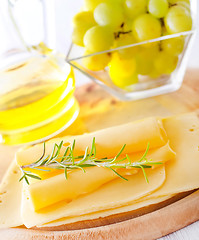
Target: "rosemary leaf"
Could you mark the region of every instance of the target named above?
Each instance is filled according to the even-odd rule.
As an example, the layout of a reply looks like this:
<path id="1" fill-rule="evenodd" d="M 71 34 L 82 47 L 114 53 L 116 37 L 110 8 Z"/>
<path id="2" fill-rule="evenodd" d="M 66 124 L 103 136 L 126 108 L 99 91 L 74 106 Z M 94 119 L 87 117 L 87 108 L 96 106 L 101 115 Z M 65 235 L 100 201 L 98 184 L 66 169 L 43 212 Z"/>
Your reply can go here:
<path id="1" fill-rule="evenodd" d="M 148 176 L 147 178 L 146 172 L 143 166 L 141 164 L 140 167 L 142 169 L 146 182 L 149 183 Z"/>
<path id="2" fill-rule="evenodd" d="M 128 179 L 127 179 L 121 175 L 116 171 L 112 168 L 110 167 L 106 167 L 111 170 L 118 176 L 122 179 L 128 181 Z"/>
<path id="3" fill-rule="evenodd" d="M 145 160 L 149 150 L 150 144 L 148 142 L 147 147 L 145 152 L 139 161 L 139 162 L 143 162 L 141 161 Z"/>
<path id="4" fill-rule="evenodd" d="M 67 180 L 68 176 L 67 175 L 67 168 L 64 168 L 64 172 L 66 180 Z"/>
<path id="5" fill-rule="evenodd" d="M 74 156 L 75 140 L 73 142 L 71 147 L 67 147 L 63 155 L 64 156 L 59 156 L 63 145 L 63 140 L 58 144 L 54 144 L 51 154 L 45 157 L 46 147 L 44 142 L 44 148 L 42 156 L 35 163 L 21 167 L 23 174 L 19 181 L 25 180 L 29 185 L 28 177 L 33 178 L 40 180 L 41 178 L 36 175 L 31 173 L 31 171 L 24 171 L 24 167 L 25 168 L 35 169 L 41 171 L 50 171 L 49 168 L 60 170 L 64 170 L 65 178 L 68 179 L 68 170 L 80 169 L 85 173 L 85 168 L 92 167 L 104 167 L 109 169 L 115 173 L 119 177 L 124 180 L 128 180 L 116 171 L 115 169 L 127 169 L 140 168 L 143 172 L 145 178 L 148 183 L 148 179 L 145 170 L 147 168 L 152 168 L 153 165 L 159 165 L 163 162 L 153 162 L 151 159 L 147 161 L 147 156 L 149 149 L 149 144 L 148 144 L 145 152 L 141 158 L 138 162 L 133 162 L 127 153 L 125 157 L 121 157 L 122 154 L 126 145 L 125 143 L 121 149 L 115 157 L 111 158 L 103 157 L 105 158 L 96 158 L 96 150 L 95 137 L 93 139 L 90 152 L 88 147 L 86 147 L 84 155 Z"/>
<path id="6" fill-rule="evenodd" d="M 24 178 L 27 184 L 29 185 L 29 182 L 27 177 L 25 175 Z"/>
<path id="7" fill-rule="evenodd" d="M 41 180 L 41 178 L 39 176 L 27 173 L 26 172 L 26 176 L 39 180 Z"/>

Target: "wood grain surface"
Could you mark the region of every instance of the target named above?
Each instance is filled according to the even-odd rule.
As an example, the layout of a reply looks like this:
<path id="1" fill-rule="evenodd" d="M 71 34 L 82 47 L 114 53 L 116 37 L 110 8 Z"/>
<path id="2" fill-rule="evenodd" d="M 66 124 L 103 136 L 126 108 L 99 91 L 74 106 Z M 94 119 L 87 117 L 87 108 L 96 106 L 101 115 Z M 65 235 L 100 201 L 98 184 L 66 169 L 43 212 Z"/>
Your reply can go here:
<path id="1" fill-rule="evenodd" d="M 59 135 L 59 137 L 69 134 L 80 134 L 108 127 L 151 116 L 160 116 L 162 117 L 194 111 L 198 111 L 199 107 L 199 70 L 187 70 L 184 83 L 182 87 L 179 91 L 172 93 L 147 99 L 130 102 L 122 102 L 114 98 L 108 94 L 98 86 L 92 83 L 81 87 L 76 90 L 76 96 L 81 106 L 80 115 L 74 124 L 64 132 Z M 58 231 L 50 231 L 32 230 L 21 228 L 6 229 L 0 231 L 0 239 L 4 240 L 39 239 L 51 239 L 55 240 L 62 239 L 76 239 L 80 240 L 87 239 L 111 239 L 126 240 L 135 239 L 148 240 L 158 238 L 191 224 L 199 219 L 199 192 L 195 192 L 184 198 L 176 202 L 155 211 L 121 222 L 104 226 L 80 230 Z M 0 146 L 0 181 L 12 159 L 18 147 Z M 103 218 L 102 223 L 103 226 Z"/>

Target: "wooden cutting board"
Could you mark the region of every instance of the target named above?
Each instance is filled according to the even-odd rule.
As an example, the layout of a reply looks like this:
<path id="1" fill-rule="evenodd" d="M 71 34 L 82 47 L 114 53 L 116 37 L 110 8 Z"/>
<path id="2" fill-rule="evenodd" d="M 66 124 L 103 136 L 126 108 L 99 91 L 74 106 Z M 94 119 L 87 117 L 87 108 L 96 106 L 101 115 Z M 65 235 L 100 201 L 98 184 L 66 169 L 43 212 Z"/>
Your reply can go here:
<path id="1" fill-rule="evenodd" d="M 59 240 L 71 239 L 76 240 L 90 239 L 97 240 L 105 239 L 124 240 L 145 240 L 155 239 L 163 236 L 186 226 L 198 220 L 199 220 L 199 190 L 180 199 L 171 204 L 166 203 L 167 206 L 159 206 L 160 209 L 147 213 L 142 210 L 141 216 L 130 215 L 114 216 L 107 220 L 98 220 L 87 224 L 88 229 L 82 229 L 81 223 L 76 228 L 81 230 L 55 231 L 47 231 L 33 230 L 22 228 L 17 228 L 0 230 L 0 239 L 5 240 L 23 240 L 35 239 L 42 240 L 46 239 Z M 162 117 L 194 111 L 199 111 L 199 70 L 193 69 L 187 71 L 182 88 L 177 92 L 142 100 L 130 102 L 122 102 L 114 98 L 108 94 L 97 85 L 93 83 L 77 88 L 76 92 L 76 96 L 80 104 L 81 109 L 79 117 L 73 125 L 58 137 L 69 134 L 80 134 L 108 127 L 151 116 L 160 116 Z M 12 160 L 18 147 L 0 146 L 0 181 Z"/>

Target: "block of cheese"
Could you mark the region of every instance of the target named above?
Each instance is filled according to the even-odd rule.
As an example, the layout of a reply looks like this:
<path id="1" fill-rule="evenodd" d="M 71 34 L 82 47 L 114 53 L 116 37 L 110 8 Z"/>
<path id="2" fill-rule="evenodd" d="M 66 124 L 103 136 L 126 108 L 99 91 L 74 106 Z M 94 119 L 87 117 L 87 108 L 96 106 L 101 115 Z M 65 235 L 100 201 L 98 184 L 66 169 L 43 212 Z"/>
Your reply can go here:
<path id="1" fill-rule="evenodd" d="M 69 202 L 83 194 L 89 193 L 97 189 L 104 184 L 118 177 L 116 174 L 109 169 L 105 168 L 94 167 L 85 169 L 86 173 L 79 169 L 77 170 L 70 171 L 68 175 L 68 179 L 66 181 L 64 173 L 58 175 L 53 177 L 48 178 L 44 180 L 31 183 L 28 187 L 31 202 L 34 209 L 36 211 L 60 201 L 64 200 L 67 202 Z M 147 156 L 148 159 L 152 159 L 153 162 L 166 162 L 173 159 L 175 156 L 175 154 L 170 147 L 168 143 L 166 145 L 160 148 L 154 149 L 149 152 Z M 137 173 L 138 169 L 119 169 L 118 172 L 124 176 L 127 175 L 132 175 Z M 143 154 L 143 152 L 132 154 L 129 155 L 133 162 L 139 161 Z M 53 194 L 51 193 L 53 188 Z"/>
<path id="2" fill-rule="evenodd" d="M 84 214 L 98 211 L 106 209 L 114 208 L 130 204 L 140 198 L 148 195 L 162 186 L 165 180 L 165 170 L 164 166 L 160 166 L 160 167 L 153 169 L 146 170 L 149 181 L 149 183 L 146 182 L 141 171 L 133 176 L 128 176 L 128 182 L 118 178 L 106 184 L 101 187 L 96 191 L 84 195 L 68 203 L 68 202 L 63 201 L 59 203 L 52 205 L 37 212 L 36 213 L 32 207 L 32 204 L 29 195 L 28 186 L 24 181 L 24 190 L 22 198 L 22 207 L 21 212 L 24 225 L 28 228 L 46 223 L 63 217 L 72 216 L 76 216 L 80 214 Z"/>
<path id="3" fill-rule="evenodd" d="M 75 136 L 76 141 L 75 154 L 82 155 L 87 147 L 90 147 L 94 136 L 95 137 L 97 152 L 97 157 L 104 157 L 105 152 L 107 157 L 112 157 L 116 155 L 121 149 L 124 144 L 126 144 L 123 154 L 137 152 L 141 151 L 145 151 L 148 143 L 150 143 L 150 148 L 157 148 L 165 145 L 168 140 L 164 129 L 161 120 L 156 118 L 148 118 L 146 119 L 122 125 L 101 130 L 92 133 Z M 30 164 L 38 160 L 42 156 L 43 152 L 43 144 L 39 144 L 23 149 L 16 154 L 17 161 L 20 166 Z M 64 146 L 59 154 L 63 154 L 67 146 L 73 142 L 74 137 L 64 137 L 61 139 L 54 139 L 47 142 L 45 156 L 49 155 L 52 151 L 54 144 L 57 143 L 59 144 L 63 139 L 64 143 Z M 34 152 L 34 155 L 31 153 Z"/>
<path id="4" fill-rule="evenodd" d="M 22 219 L 21 218 L 21 214 L 20 210 L 21 206 L 22 186 L 22 182 L 18 182 L 21 176 L 21 172 L 15 160 L 14 160 L 7 171 L 1 183 L 0 188 L 0 228 L 14 227 L 18 226 L 23 225 Z"/>

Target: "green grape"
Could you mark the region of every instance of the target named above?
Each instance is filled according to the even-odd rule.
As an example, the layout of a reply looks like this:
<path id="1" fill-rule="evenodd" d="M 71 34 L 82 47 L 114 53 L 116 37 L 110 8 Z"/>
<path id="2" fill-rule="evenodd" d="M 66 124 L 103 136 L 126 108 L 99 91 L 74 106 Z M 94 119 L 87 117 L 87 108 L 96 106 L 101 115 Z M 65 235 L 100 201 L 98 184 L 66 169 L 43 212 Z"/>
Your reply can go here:
<path id="1" fill-rule="evenodd" d="M 134 84 L 138 83 L 138 75 L 139 74 L 135 73 L 130 76 L 125 78 L 119 77 L 116 75 L 114 75 L 112 76 L 110 71 L 109 70 L 110 77 L 113 83 L 118 87 L 124 89 L 128 89 L 128 87 Z"/>
<path id="2" fill-rule="evenodd" d="M 162 30 L 160 20 L 156 19 L 156 18 L 149 14 L 142 14 L 144 15 L 140 15 L 138 18 L 137 17 L 133 23 L 132 30 L 135 37 L 138 42 L 144 41 L 160 37 L 162 32 Z"/>
<path id="3" fill-rule="evenodd" d="M 125 46 L 136 43 L 136 41 L 133 35 L 129 33 L 127 34 L 120 34 L 119 39 L 118 37 L 115 41 L 115 43 L 114 47 L 117 48 L 123 46 Z M 134 57 L 135 55 L 139 50 L 139 46 L 134 46 L 136 47 L 132 47 L 124 48 L 120 50 L 118 50 L 118 55 L 119 53 L 120 58 L 127 59 Z"/>
<path id="4" fill-rule="evenodd" d="M 87 30 L 95 25 L 96 25 L 96 23 L 93 16 L 93 13 L 89 11 L 84 11 L 79 13 L 74 16 L 73 21 L 74 28 L 72 36 L 72 42 L 78 45 L 84 47 L 83 38 Z"/>
<path id="5" fill-rule="evenodd" d="M 136 72 L 136 62 L 134 58 L 129 59 L 127 60 L 121 59 L 117 53 L 114 53 L 112 59 L 109 64 L 109 75 L 111 79 L 115 85 L 121 88 L 125 88 L 129 86 L 138 82 L 138 76 Z"/>
<path id="6" fill-rule="evenodd" d="M 163 40 L 161 43 L 161 46 L 162 50 L 166 52 L 171 55 L 177 56 L 182 53 L 182 52 L 184 48 L 185 41 L 184 37 L 179 37 L 175 38 Z"/>
<path id="7" fill-rule="evenodd" d="M 148 10 L 150 14 L 157 18 L 161 18 L 165 17 L 168 11 L 169 7 L 168 1 L 166 0 L 149 0 L 148 6 Z"/>
<path id="8" fill-rule="evenodd" d="M 102 2 L 109 2 L 113 4 L 119 4 L 121 7 L 123 5 L 124 1 L 125 0 L 105 0 Z"/>
<path id="9" fill-rule="evenodd" d="M 124 3 L 124 7 L 125 13 L 128 18 L 133 19 L 140 15 L 141 14 L 143 14 L 147 12 L 147 4 L 148 0 L 125 0 Z"/>
<path id="10" fill-rule="evenodd" d="M 91 54 L 91 53 L 87 51 L 84 53 L 84 57 L 85 56 L 82 60 L 83 65 L 88 69 L 94 71 L 98 71 L 102 70 L 107 66 L 111 59 L 111 54 L 109 53 L 99 54 L 88 57 L 86 57 L 87 55 Z"/>
<path id="11" fill-rule="evenodd" d="M 154 47 L 146 48 L 142 47 L 142 49 L 140 50 L 136 56 L 137 70 L 138 74 L 145 75 L 149 75 L 152 71 L 154 67 L 154 61 L 158 55 L 159 53 L 159 46 L 152 46 Z"/>
<path id="12" fill-rule="evenodd" d="M 114 53 L 111 60 L 109 64 L 109 70 L 110 74 L 112 77 L 115 76 L 114 78 L 118 77 L 119 78 L 127 78 L 131 76 L 136 73 L 136 62 L 134 58 L 128 59 L 121 59 L 119 55 L 116 53 Z"/>
<path id="13" fill-rule="evenodd" d="M 190 4 L 190 0 L 168 0 L 168 3 L 174 5 L 172 4 L 176 4 L 178 2 L 185 2 L 189 4 Z"/>
<path id="14" fill-rule="evenodd" d="M 178 61 L 178 57 L 176 56 L 171 55 L 163 51 L 161 51 L 156 58 L 154 62 L 154 64 L 156 71 L 162 74 L 171 74 L 175 69 L 177 65 Z"/>
<path id="15" fill-rule="evenodd" d="M 114 4 L 111 2 L 105 2 L 100 4 L 95 8 L 94 12 L 94 16 L 95 20 L 99 25 L 104 26 L 109 26 L 113 28 L 113 29 L 118 28 L 119 28 L 124 21 L 124 16 L 122 12 L 121 7 L 119 4 Z"/>
<path id="16" fill-rule="evenodd" d="M 85 34 L 86 30 L 82 28 L 78 29 L 80 28 L 74 28 L 72 35 L 72 42 L 77 45 L 83 47 L 84 47 L 83 39 Z"/>
<path id="17" fill-rule="evenodd" d="M 82 11 L 75 15 L 73 19 L 73 23 L 74 27 L 82 27 L 86 26 L 87 28 L 91 28 L 92 26 L 96 25 L 96 23 L 94 19 L 93 12 L 89 11 Z"/>
<path id="18" fill-rule="evenodd" d="M 175 4 L 176 5 L 181 6 L 188 10 L 190 13 L 190 3 L 185 1 L 186 0 L 182 1 L 177 0 Z"/>
<path id="19" fill-rule="evenodd" d="M 166 28 L 169 34 L 179 33 L 181 32 L 188 31 L 192 29 L 192 18 L 190 12 L 185 8 L 181 6 L 174 6 L 170 8 L 167 15 L 164 20 Z"/>
<path id="20" fill-rule="evenodd" d="M 104 51 L 105 50 L 109 50 L 113 44 L 114 39 L 114 35 L 110 28 L 106 26 L 94 26 L 88 30 L 84 36 L 84 44 L 87 50 L 93 53 L 96 52 Z"/>
<path id="21" fill-rule="evenodd" d="M 98 5 L 103 2 L 105 1 L 103 0 L 83 0 L 85 1 L 85 5 L 86 9 L 90 11 L 94 11 L 94 10 L 97 6 Z"/>

